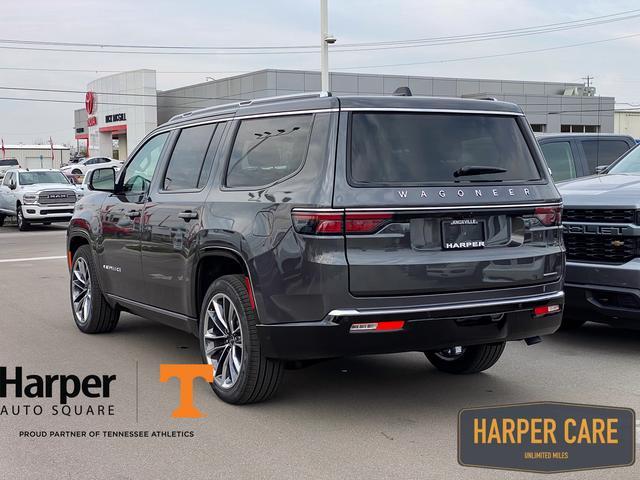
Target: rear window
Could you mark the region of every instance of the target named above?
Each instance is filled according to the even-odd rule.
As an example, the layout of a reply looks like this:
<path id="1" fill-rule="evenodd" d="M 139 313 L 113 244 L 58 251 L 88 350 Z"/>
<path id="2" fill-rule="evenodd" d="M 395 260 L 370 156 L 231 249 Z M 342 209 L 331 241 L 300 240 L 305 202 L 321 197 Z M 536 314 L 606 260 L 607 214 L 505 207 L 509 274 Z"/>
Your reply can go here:
<path id="1" fill-rule="evenodd" d="M 15 166 L 19 165 L 18 161 L 15 159 L 3 159 L 5 160 L 0 160 L 0 166 Z"/>
<path id="2" fill-rule="evenodd" d="M 540 180 L 540 174 L 538 170 L 515 117 L 507 116 L 472 114 L 408 113 L 352 113 L 351 126 L 350 179 L 353 184 L 364 186 L 368 185 L 454 183 Z M 503 169 L 507 171 L 469 175 L 453 176 L 455 172 L 465 167 L 485 167 L 484 170 Z M 483 170 L 475 168 L 475 174 Z"/>

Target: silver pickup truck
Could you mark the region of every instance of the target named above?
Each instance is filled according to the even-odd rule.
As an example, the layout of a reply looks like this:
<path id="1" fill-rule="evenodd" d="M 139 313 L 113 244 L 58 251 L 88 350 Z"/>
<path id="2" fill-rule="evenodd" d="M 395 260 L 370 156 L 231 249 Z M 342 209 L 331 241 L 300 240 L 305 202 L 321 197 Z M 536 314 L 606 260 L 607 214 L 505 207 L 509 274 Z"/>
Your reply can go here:
<path id="1" fill-rule="evenodd" d="M 563 223 L 564 239 L 567 252 L 567 264 L 565 288 L 566 302 L 564 327 L 578 327 L 588 320 L 629 328 L 640 328 L 640 147 L 635 147 L 600 174 L 557 184 L 564 201 Z"/>

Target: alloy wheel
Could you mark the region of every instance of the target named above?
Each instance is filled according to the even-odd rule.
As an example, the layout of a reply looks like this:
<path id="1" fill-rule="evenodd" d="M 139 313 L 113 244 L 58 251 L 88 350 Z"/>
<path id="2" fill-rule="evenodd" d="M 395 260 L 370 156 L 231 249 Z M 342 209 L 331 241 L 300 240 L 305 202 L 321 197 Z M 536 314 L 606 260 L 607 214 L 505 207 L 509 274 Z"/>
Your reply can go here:
<path id="1" fill-rule="evenodd" d="M 84 324 L 90 319 L 91 313 L 91 280 L 90 271 L 87 262 L 84 258 L 79 257 L 74 264 L 72 275 L 72 306 L 78 323 Z"/>
<path id="2" fill-rule="evenodd" d="M 207 306 L 206 315 L 203 327 L 205 357 L 208 363 L 214 366 L 215 373 L 214 382 L 222 388 L 228 389 L 234 386 L 238 379 L 242 368 L 243 350 L 243 340 L 238 311 L 232 300 L 226 295 L 222 293 L 216 293 Z"/>

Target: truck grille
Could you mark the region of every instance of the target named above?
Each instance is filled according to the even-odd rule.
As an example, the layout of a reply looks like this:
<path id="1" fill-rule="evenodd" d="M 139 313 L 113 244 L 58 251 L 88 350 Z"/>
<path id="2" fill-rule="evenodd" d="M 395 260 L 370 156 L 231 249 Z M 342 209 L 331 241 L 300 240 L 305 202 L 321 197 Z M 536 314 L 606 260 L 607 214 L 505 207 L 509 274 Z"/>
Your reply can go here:
<path id="1" fill-rule="evenodd" d="M 60 204 L 72 204 L 76 202 L 76 194 L 72 191 L 67 191 L 62 190 L 60 191 L 46 191 L 40 192 L 38 199 L 38 203 L 43 205 Z"/>
<path id="2" fill-rule="evenodd" d="M 636 238 L 630 237 L 624 237 L 609 235 L 594 235 L 576 234 L 564 233 L 564 240 L 567 252 L 567 259 L 575 261 L 588 261 L 602 263 L 621 264 L 631 260 L 636 257 L 637 245 Z"/>
<path id="3" fill-rule="evenodd" d="M 631 209 L 576 209 L 564 208 L 562 216 L 562 220 L 566 222 L 578 222 L 583 223 L 587 222 L 600 223 L 635 223 L 635 210 Z"/>

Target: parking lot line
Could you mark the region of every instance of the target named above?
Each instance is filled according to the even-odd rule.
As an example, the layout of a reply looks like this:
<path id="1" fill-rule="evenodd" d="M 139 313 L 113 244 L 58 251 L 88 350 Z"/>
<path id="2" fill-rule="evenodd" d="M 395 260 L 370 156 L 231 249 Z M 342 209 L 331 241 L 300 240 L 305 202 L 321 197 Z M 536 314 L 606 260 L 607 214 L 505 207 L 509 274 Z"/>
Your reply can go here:
<path id="1" fill-rule="evenodd" d="M 63 255 L 61 256 L 54 256 L 40 257 L 22 258 L 4 259 L 0 259 L 0 263 L 23 262 L 36 261 L 45 260 L 64 259 L 67 257 Z"/>

